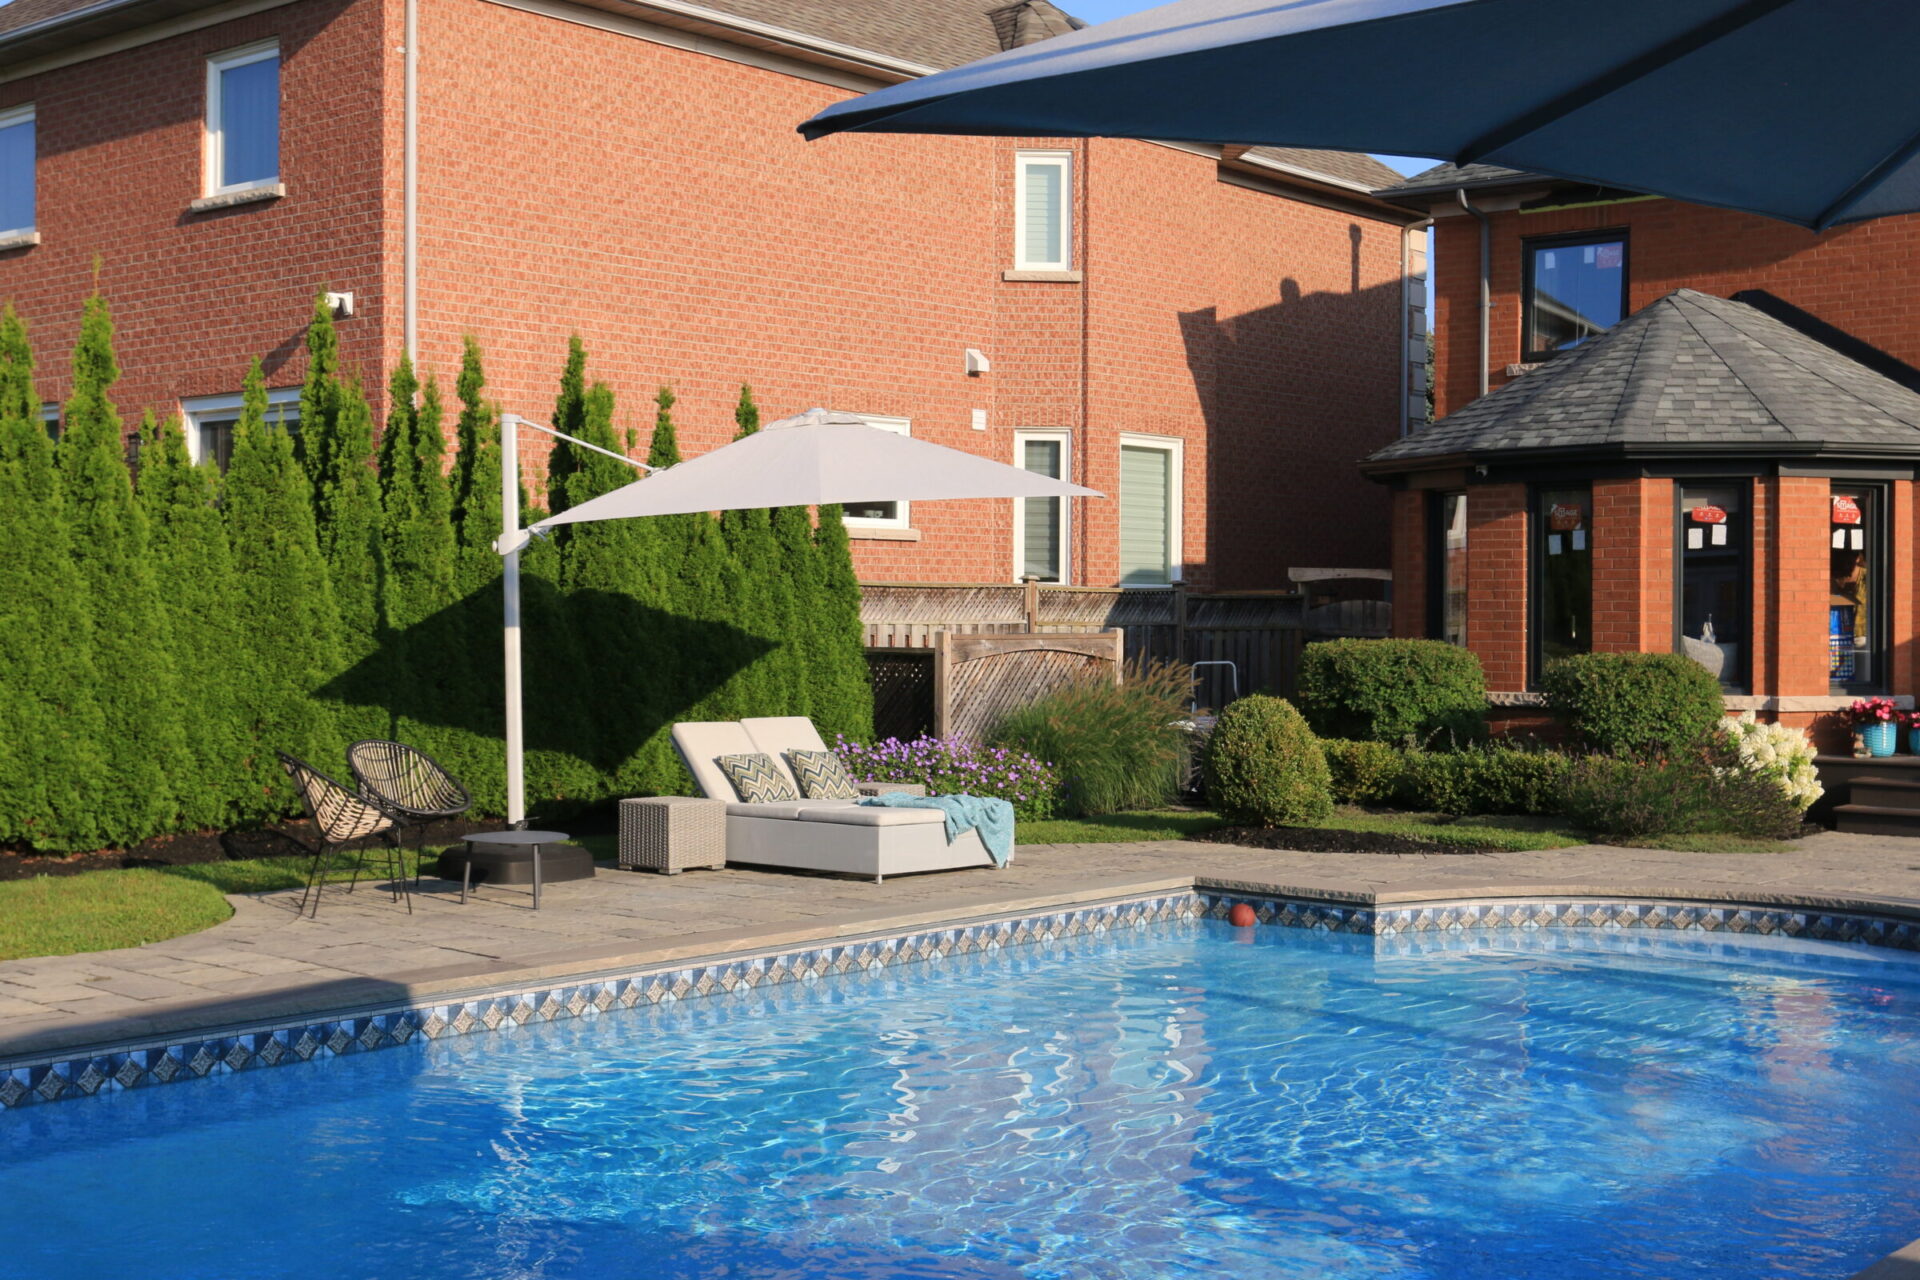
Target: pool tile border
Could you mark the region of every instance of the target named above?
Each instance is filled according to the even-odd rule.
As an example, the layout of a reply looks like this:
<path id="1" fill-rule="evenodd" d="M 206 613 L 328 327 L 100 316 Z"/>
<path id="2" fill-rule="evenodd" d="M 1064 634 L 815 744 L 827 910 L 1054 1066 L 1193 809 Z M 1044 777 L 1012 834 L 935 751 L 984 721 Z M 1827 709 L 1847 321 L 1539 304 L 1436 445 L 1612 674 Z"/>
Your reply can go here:
<path id="1" fill-rule="evenodd" d="M 1250 904 L 1261 924 L 1388 937 L 1506 928 L 1573 928 L 1666 930 L 1699 934 L 1776 935 L 1920 951 L 1920 921 L 1864 912 L 1579 896 L 1447 901 L 1377 906 L 1201 886 L 1058 909 L 813 945 L 745 952 L 692 963 L 667 962 L 612 975 L 477 994 L 461 999 L 406 1002 L 329 1018 L 277 1022 L 251 1029 L 130 1044 L 111 1051 L 45 1056 L 0 1068 L 0 1110 L 404 1046 L 414 1040 L 481 1033 L 542 1021 L 595 1016 L 605 1010 L 751 991 L 755 988 L 1106 932 L 1174 919 L 1225 919 L 1235 904 Z"/>
<path id="2" fill-rule="evenodd" d="M 340 1017 L 284 1022 L 221 1035 L 173 1038 L 82 1055 L 54 1055 L 0 1069 L 0 1108 L 9 1109 L 397 1047 L 421 1038 L 431 1040 L 567 1018 L 589 1017 L 610 1009 L 745 992 L 761 987 L 1027 945 L 1199 916 L 1201 899 L 1184 889 L 1064 909 L 920 929 L 902 934 L 739 954 L 691 964 L 670 962 L 617 975 L 476 995 L 465 999 L 410 1002 Z"/>

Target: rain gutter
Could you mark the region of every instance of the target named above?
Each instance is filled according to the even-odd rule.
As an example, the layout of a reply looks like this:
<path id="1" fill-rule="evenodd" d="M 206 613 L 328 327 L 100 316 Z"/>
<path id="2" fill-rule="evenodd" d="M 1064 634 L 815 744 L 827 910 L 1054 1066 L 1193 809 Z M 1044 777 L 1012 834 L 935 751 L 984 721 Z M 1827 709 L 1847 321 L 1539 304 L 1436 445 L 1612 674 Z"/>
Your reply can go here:
<path id="1" fill-rule="evenodd" d="M 1490 220 L 1488 214 L 1471 203 L 1464 189 L 1456 192 L 1461 209 L 1476 218 L 1480 225 L 1480 263 L 1478 313 L 1478 396 L 1485 396 L 1489 390 L 1491 237 Z"/>

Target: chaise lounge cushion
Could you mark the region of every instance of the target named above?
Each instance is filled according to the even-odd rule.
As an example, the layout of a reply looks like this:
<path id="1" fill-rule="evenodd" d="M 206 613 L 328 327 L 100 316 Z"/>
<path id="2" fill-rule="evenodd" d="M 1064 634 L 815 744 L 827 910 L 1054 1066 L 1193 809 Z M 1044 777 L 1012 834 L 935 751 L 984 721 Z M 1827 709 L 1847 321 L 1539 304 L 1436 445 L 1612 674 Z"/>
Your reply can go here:
<path id="1" fill-rule="evenodd" d="M 865 827 L 888 827 L 944 823 L 946 816 L 938 809 L 878 808 L 848 803 L 843 806 L 826 806 L 805 809 L 798 815 L 801 821 L 820 822 Z"/>
<path id="2" fill-rule="evenodd" d="M 751 803 L 728 801 L 726 808 L 727 816 L 785 819 L 798 819 L 808 809 L 827 807 L 856 807 L 851 802 L 831 800 L 811 800 L 801 799 L 781 802 Z"/>

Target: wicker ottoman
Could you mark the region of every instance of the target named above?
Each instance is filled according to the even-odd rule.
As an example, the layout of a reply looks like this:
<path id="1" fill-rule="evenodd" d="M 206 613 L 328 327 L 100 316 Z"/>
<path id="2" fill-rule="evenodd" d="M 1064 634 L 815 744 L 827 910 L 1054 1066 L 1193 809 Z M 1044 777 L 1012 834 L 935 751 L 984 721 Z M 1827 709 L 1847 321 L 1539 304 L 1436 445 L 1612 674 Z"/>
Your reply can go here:
<path id="1" fill-rule="evenodd" d="M 619 866 L 624 869 L 645 869 L 674 875 L 688 868 L 722 868 L 726 865 L 725 802 L 697 797 L 662 796 L 621 800 L 619 811 Z"/>

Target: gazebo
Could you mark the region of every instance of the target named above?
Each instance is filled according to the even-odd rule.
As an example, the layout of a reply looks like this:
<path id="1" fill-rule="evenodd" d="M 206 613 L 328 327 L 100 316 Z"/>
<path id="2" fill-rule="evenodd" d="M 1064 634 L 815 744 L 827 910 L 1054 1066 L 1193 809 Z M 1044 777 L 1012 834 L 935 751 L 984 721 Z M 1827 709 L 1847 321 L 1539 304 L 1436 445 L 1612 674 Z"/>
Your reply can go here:
<path id="1" fill-rule="evenodd" d="M 1911 707 L 1917 681 L 1914 478 L 1920 459 L 1920 393 L 1753 306 L 1682 289 L 1453 414 L 1370 455 L 1363 470 L 1394 488 L 1395 635 L 1445 638 L 1480 656 L 1500 719 L 1510 728 L 1539 718 L 1541 671 L 1557 657 L 1591 651 L 1678 651 L 1719 677 L 1730 709 L 1813 729 L 1823 751 L 1850 751 L 1844 708 L 1857 697 L 1884 693 Z"/>

